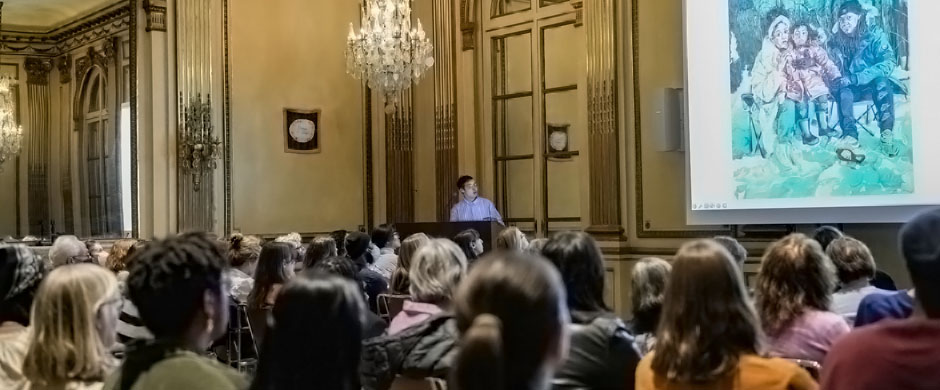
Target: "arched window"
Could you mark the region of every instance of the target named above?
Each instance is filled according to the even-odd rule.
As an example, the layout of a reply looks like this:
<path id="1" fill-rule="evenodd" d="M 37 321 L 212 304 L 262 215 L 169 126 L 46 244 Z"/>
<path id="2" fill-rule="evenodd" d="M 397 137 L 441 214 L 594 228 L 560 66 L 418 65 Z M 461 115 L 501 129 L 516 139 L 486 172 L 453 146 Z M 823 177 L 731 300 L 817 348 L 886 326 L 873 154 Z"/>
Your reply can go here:
<path id="1" fill-rule="evenodd" d="M 81 90 L 81 118 L 79 122 L 79 161 L 81 176 L 81 190 L 83 202 L 82 212 L 85 223 L 86 234 L 93 236 L 106 236 L 120 233 L 120 225 L 112 222 L 120 221 L 120 216 L 113 212 L 116 207 L 120 207 L 117 177 L 114 166 L 116 154 L 112 122 L 108 110 L 108 100 L 105 74 L 99 67 L 92 67 L 86 77 Z"/>

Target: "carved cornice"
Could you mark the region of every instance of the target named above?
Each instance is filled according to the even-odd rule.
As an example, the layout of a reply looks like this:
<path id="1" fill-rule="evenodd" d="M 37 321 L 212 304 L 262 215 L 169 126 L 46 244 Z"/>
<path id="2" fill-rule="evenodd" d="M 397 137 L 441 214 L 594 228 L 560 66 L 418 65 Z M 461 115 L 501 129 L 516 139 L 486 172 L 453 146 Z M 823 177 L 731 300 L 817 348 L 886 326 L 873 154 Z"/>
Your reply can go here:
<path id="1" fill-rule="evenodd" d="M 460 0 L 460 25 L 462 41 L 462 49 L 466 51 L 475 49 L 475 43 L 474 34 L 476 30 L 476 24 L 473 19 L 475 7 L 475 0 Z"/>
<path id="2" fill-rule="evenodd" d="M 583 25 L 583 0 L 571 0 L 570 3 L 573 8 L 574 8 L 576 17 L 575 27 L 579 27 Z"/>
<path id="3" fill-rule="evenodd" d="M 27 73 L 27 83 L 37 85 L 48 85 L 50 72 L 53 68 L 53 64 L 51 59 L 47 58 L 27 57 L 24 63 L 24 67 Z"/>
<path id="4" fill-rule="evenodd" d="M 3 33 L 2 41 L 5 47 L 5 53 L 16 54 L 48 56 L 53 57 L 69 51 L 79 46 L 129 29 L 131 15 L 129 2 L 120 2 L 86 18 L 57 27 L 47 32 L 27 32 L 7 31 Z"/>
<path id="5" fill-rule="evenodd" d="M 70 71 L 72 67 L 72 63 L 71 56 L 66 54 L 57 58 L 56 59 L 56 65 L 58 72 L 60 76 L 60 83 L 65 84 L 69 83 L 72 79 Z"/>
<path id="6" fill-rule="evenodd" d="M 143 9 L 145 13 L 146 24 L 145 29 L 148 32 L 155 31 L 159 31 L 163 32 L 167 31 L 167 2 L 164 0 L 143 0 Z"/>

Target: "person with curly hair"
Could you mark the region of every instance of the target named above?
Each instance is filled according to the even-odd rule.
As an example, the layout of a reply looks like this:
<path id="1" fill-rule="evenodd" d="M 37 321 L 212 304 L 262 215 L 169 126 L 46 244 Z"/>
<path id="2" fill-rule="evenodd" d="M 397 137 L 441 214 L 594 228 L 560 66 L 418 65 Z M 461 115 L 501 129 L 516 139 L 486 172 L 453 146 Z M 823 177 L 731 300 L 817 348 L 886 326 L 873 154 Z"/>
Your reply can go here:
<path id="1" fill-rule="evenodd" d="M 765 332 L 769 339 L 769 352 L 773 356 L 822 362 L 830 347 L 837 338 L 851 330 L 842 317 L 829 311 L 836 280 L 834 268 L 818 242 L 800 233 L 793 233 L 770 245 L 765 252 L 755 286 L 756 306 Z"/>
<path id="2" fill-rule="evenodd" d="M 244 235 L 236 233 L 231 235 L 227 241 L 228 247 L 226 254 L 230 267 L 227 271 L 227 275 L 231 281 L 231 296 L 241 302 L 247 302 L 248 296 L 252 290 L 254 285 L 254 277 L 262 249 L 262 242 L 260 238 L 250 235 Z"/>

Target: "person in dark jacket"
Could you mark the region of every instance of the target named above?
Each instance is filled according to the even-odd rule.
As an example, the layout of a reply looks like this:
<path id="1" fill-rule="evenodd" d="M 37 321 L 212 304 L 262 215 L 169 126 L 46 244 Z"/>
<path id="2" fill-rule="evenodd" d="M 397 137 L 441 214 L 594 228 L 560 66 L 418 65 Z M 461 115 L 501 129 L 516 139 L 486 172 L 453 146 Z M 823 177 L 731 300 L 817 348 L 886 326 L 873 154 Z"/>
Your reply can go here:
<path id="1" fill-rule="evenodd" d="M 360 368 L 360 377 L 362 390 L 389 390 L 397 375 L 415 379 L 430 378 L 447 379 L 458 350 L 459 334 L 453 313 L 444 312 L 436 315 L 424 322 L 395 334 L 370 339 L 363 342 L 362 361 Z"/>
<path id="2" fill-rule="evenodd" d="M 318 262 L 311 268 L 306 269 L 302 274 L 309 278 L 319 274 L 330 274 L 340 276 L 355 283 L 362 290 L 362 283 L 359 279 L 358 274 L 359 270 L 353 261 L 345 257 L 333 256 Z M 367 339 L 380 336 L 384 333 L 387 328 L 388 324 L 375 313 L 370 311 L 365 311 L 363 321 L 363 333 L 362 338 Z M 361 292 L 364 298 L 367 295 L 363 292 Z"/>
<path id="3" fill-rule="evenodd" d="M 359 267 L 358 277 L 363 282 L 368 299 L 368 303 L 369 309 L 373 312 L 377 312 L 377 299 L 378 295 L 388 292 L 388 280 L 378 273 L 372 270 L 368 267 L 374 260 L 368 250 L 371 239 L 369 235 L 359 232 L 351 232 L 346 237 L 345 245 L 348 257 Z"/>
<path id="4" fill-rule="evenodd" d="M 584 232 L 562 232 L 551 238 L 542 249 L 542 254 L 558 268 L 567 291 L 567 300 L 571 315 L 570 334 L 570 351 L 567 359 L 556 372 L 552 384 L 553 389 L 633 389 L 635 369 L 641 357 L 624 323 L 610 311 L 603 301 L 604 283 L 604 268 L 602 254 L 594 239 Z"/>

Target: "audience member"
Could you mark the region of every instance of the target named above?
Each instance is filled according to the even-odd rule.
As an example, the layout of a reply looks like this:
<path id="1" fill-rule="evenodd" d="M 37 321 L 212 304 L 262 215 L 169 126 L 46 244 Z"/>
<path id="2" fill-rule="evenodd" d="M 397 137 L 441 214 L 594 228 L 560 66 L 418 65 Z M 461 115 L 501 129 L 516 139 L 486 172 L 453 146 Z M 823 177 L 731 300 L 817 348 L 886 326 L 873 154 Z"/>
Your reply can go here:
<path id="1" fill-rule="evenodd" d="M 916 291 L 917 311 L 910 319 L 886 321 L 856 330 L 841 339 L 834 345 L 823 366 L 821 385 L 828 390 L 879 390 L 884 389 L 929 390 L 937 389 L 940 382 L 940 283 L 940 208 L 920 214 L 906 224 L 899 233 L 900 249 Z"/>
<path id="2" fill-rule="evenodd" d="M 371 237 L 372 243 L 380 249 L 379 255 L 370 268 L 381 275 L 386 279 L 390 279 L 392 274 L 397 267 L 399 258 L 396 252 L 401 246 L 401 241 L 398 233 L 392 225 L 388 224 L 382 224 L 374 229 Z"/>
<path id="3" fill-rule="evenodd" d="M 915 289 L 895 292 L 888 294 L 872 294 L 865 297 L 861 300 L 855 319 L 855 327 L 859 327 L 876 323 L 886 319 L 905 319 L 909 317 L 913 314 L 915 306 Z"/>
<path id="4" fill-rule="evenodd" d="M 235 233 L 230 236 L 228 240 L 228 247 L 226 254 L 230 266 L 226 272 L 231 284 L 230 296 L 241 302 L 247 302 L 248 297 L 254 286 L 254 277 L 262 247 L 260 238 L 250 235 L 246 236 L 239 233 Z"/>
<path id="5" fill-rule="evenodd" d="M 349 259 L 345 257 L 333 256 L 317 263 L 311 268 L 305 270 L 303 274 L 312 279 L 316 273 L 335 275 L 342 277 L 352 282 L 359 287 L 359 292 L 362 297 L 366 296 L 362 288 L 362 284 L 358 278 L 358 267 Z M 366 311 L 363 321 L 363 339 L 368 339 L 380 336 L 384 333 L 388 324 L 375 313 L 370 311 Z"/>
<path id="6" fill-rule="evenodd" d="M 277 390 L 322 389 L 351 390 L 358 389 L 358 371 L 363 330 L 363 320 L 366 310 L 360 288 L 350 280 L 328 274 L 303 274 L 286 285 L 276 299 L 261 356 L 258 371 L 250 390 Z"/>
<path id="7" fill-rule="evenodd" d="M 479 232 L 474 229 L 468 229 L 459 233 L 455 236 L 453 241 L 459 246 L 466 256 L 468 262 L 468 266 L 470 265 L 482 255 L 484 251 L 484 244 Z"/>
<path id="8" fill-rule="evenodd" d="M 565 232 L 557 234 L 545 243 L 540 253 L 555 265 L 560 273 L 565 287 L 571 322 L 568 328 L 571 350 L 563 365 L 556 372 L 553 382 L 554 389 L 618 389 L 631 388 L 635 380 L 634 375 L 640 356 L 633 339 L 621 319 L 612 313 L 604 302 L 605 268 L 601 251 L 592 237 L 585 232 Z"/>
<path id="9" fill-rule="evenodd" d="M 23 373 L 33 389 L 66 389 L 70 390 L 99 389 L 106 377 L 118 364 L 109 351 L 116 342 L 116 323 L 120 312 L 121 298 L 119 286 L 115 275 L 97 264 L 76 264 L 55 268 L 44 280 L 37 291 L 31 313 L 32 319 L 28 351 L 23 362 Z"/>
<path id="10" fill-rule="evenodd" d="M 73 263 L 87 262 L 91 261 L 86 245 L 73 235 L 64 235 L 58 237 L 54 242 L 49 251 L 49 259 L 52 267 L 56 267 Z"/>
<path id="11" fill-rule="evenodd" d="M 833 241 L 839 238 L 844 237 L 844 233 L 832 226 L 821 226 L 815 230 L 813 238 L 821 245 L 823 252 L 827 251 L 829 245 Z M 871 281 L 871 285 L 879 289 L 893 291 L 897 290 L 893 278 L 888 274 L 882 270 L 876 269 L 874 278 Z"/>
<path id="12" fill-rule="evenodd" d="M 557 271 L 545 261 L 535 256 L 518 252 L 504 252 L 485 257 L 476 264 L 458 291 L 455 303 L 457 325 L 461 335 L 460 348 L 454 366 L 451 389 L 460 390 L 540 390 L 549 388 L 555 371 L 566 359 L 568 346 L 566 330 L 570 316 L 567 309 L 564 287 Z"/>
<path id="13" fill-rule="evenodd" d="M 117 325 L 117 334 L 119 342 L 126 345 L 134 342 L 137 340 L 153 340 L 153 335 L 146 327 L 140 318 L 139 311 L 130 298 L 127 287 L 127 280 L 129 277 L 129 270 L 134 262 L 139 252 L 147 245 L 147 241 L 137 241 L 128 249 L 123 261 L 125 270 L 118 272 L 118 279 L 122 287 L 122 308 Z"/>
<path id="14" fill-rule="evenodd" d="M 392 319 L 388 329 L 388 334 L 393 335 L 403 330 L 423 322 L 434 315 L 446 310 L 450 310 L 453 296 L 467 269 L 467 261 L 465 256 L 458 246 L 450 240 L 442 239 L 435 239 L 422 246 L 413 257 L 409 276 L 411 281 L 410 290 L 411 298 L 405 301 L 401 312 Z"/>
<path id="15" fill-rule="evenodd" d="M 330 235 L 333 239 L 337 248 L 337 256 L 347 256 L 346 248 L 345 244 L 348 233 L 346 230 L 336 230 L 332 232 L 331 231 Z"/>
<path id="16" fill-rule="evenodd" d="M 842 317 L 829 311 L 835 280 L 834 267 L 817 242 L 799 233 L 793 233 L 770 245 L 764 254 L 755 289 L 756 304 L 764 330 L 769 340 L 769 353 L 773 356 L 822 362 L 832 343 L 851 329 Z"/>
<path id="17" fill-rule="evenodd" d="M 337 256 L 337 249 L 335 241 L 330 236 L 319 236 L 312 239 L 305 253 L 302 269 L 308 269 L 313 267 L 317 263 L 329 257 Z"/>
<path id="18" fill-rule="evenodd" d="M 131 249 L 137 243 L 137 239 L 120 239 L 113 243 L 104 266 L 112 271 L 118 276 L 118 280 L 122 282 L 127 278 L 127 264 L 128 254 Z"/>
<path id="19" fill-rule="evenodd" d="M 95 240 L 86 240 L 84 243 L 91 259 L 91 261 L 102 266 L 106 266 L 107 260 L 109 253 L 105 251 L 103 247 L 100 243 Z"/>
<path id="20" fill-rule="evenodd" d="M 516 227 L 509 227 L 504 229 L 498 234 L 495 245 L 495 249 L 502 250 L 522 252 L 526 250 L 528 246 L 528 241 L 524 233 Z"/>
<path id="21" fill-rule="evenodd" d="M 128 288 L 131 299 L 139 309 L 142 320 L 156 337 L 155 341 L 138 343 L 129 347 L 125 362 L 105 383 L 104 390 L 191 389 L 238 390 L 246 388 L 248 384 L 235 370 L 200 355 L 212 342 L 224 334 L 227 328 L 229 309 L 228 297 L 229 291 L 225 279 L 227 264 L 222 248 L 204 233 L 187 233 L 152 243 L 135 254 L 131 265 Z"/>
<path id="22" fill-rule="evenodd" d="M 44 276 L 45 265 L 27 246 L 0 244 L 0 389 L 20 389 L 27 383 L 22 371 L 23 360 L 29 346 L 29 338 L 30 312 L 36 292 Z"/>
<path id="23" fill-rule="evenodd" d="M 630 330 L 635 337 L 637 346 L 641 354 L 645 355 L 655 348 L 656 341 L 656 331 L 658 327 L 667 282 L 673 267 L 665 260 L 655 257 L 648 257 L 640 260 L 634 267 L 631 273 L 631 297 L 633 318 L 629 325 Z"/>
<path id="24" fill-rule="evenodd" d="M 536 255 L 541 255 L 542 250 L 549 241 L 549 238 L 536 238 L 529 242 L 526 250 L 529 253 Z"/>
<path id="25" fill-rule="evenodd" d="M 663 304 L 656 348 L 642 359 L 636 371 L 636 390 L 697 389 L 750 390 L 804 390 L 817 389 L 817 385 L 808 373 L 793 363 L 783 359 L 762 357 L 761 332 L 758 318 L 750 302 L 739 270 L 730 254 L 724 247 L 710 240 L 698 240 L 684 244 L 676 254 Z"/>
<path id="26" fill-rule="evenodd" d="M 713 240 L 724 247 L 731 254 L 733 259 L 743 275 L 746 260 L 748 256 L 748 252 L 738 240 L 729 236 L 715 236 Z"/>
<path id="27" fill-rule="evenodd" d="M 259 258 L 257 267 L 255 271 L 254 285 L 247 299 L 249 309 L 271 309 L 280 290 L 293 276 L 293 249 L 291 244 L 282 242 L 271 242 L 263 246 Z"/>
<path id="28" fill-rule="evenodd" d="M 293 253 L 292 259 L 293 267 L 293 271 L 296 272 L 301 270 L 303 266 L 303 261 L 305 256 L 306 248 L 303 244 L 301 234 L 294 232 L 292 232 L 285 235 L 280 236 L 275 239 L 276 242 L 286 243 L 290 245 Z"/>
<path id="29" fill-rule="evenodd" d="M 356 264 L 359 269 L 359 278 L 364 285 L 368 300 L 367 300 L 370 311 L 377 312 L 377 296 L 384 293 L 388 290 L 388 280 L 378 273 L 368 268 L 371 263 L 368 251 L 371 240 L 367 234 L 359 232 L 352 232 L 347 235 L 345 244 L 348 257 Z"/>
<path id="30" fill-rule="evenodd" d="M 409 270 L 411 266 L 411 260 L 420 247 L 429 242 L 430 238 L 425 233 L 416 233 L 409 236 L 403 241 L 399 256 L 398 266 L 393 273 L 390 283 L 390 288 L 393 294 L 400 295 L 410 295 L 410 284 Z"/>
<path id="31" fill-rule="evenodd" d="M 842 316 L 850 326 L 854 326 L 856 314 L 860 303 L 865 296 L 872 294 L 889 294 L 893 292 L 879 289 L 869 284 L 869 280 L 873 278 L 875 273 L 875 261 L 868 247 L 862 242 L 850 237 L 842 237 L 831 242 L 826 251 L 828 256 L 835 266 L 840 287 L 833 295 L 831 307 L 831 311 Z"/>

